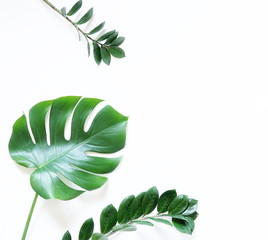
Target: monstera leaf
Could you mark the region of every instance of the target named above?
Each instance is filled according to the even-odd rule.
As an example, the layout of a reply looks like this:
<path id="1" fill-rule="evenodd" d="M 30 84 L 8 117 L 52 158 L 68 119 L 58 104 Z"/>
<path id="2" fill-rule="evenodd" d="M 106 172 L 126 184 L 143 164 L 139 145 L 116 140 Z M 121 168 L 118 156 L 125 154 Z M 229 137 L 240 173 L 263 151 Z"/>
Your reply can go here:
<path id="1" fill-rule="evenodd" d="M 9 150 L 12 158 L 19 164 L 28 168 L 36 168 L 31 175 L 30 181 L 33 188 L 37 194 L 46 199 L 57 198 L 55 199 L 67 200 L 75 198 L 86 190 L 93 190 L 102 186 L 108 179 L 101 175 L 111 172 L 117 167 L 122 157 L 112 157 L 108 154 L 117 152 L 125 147 L 127 118 L 119 113 L 110 106 L 103 107 L 95 116 L 88 130 L 85 130 L 85 123 L 94 109 L 103 100 L 70 96 L 48 101 L 40 102 L 29 110 L 29 121 L 25 114 L 16 121 L 13 127 L 13 132 L 9 144 Z M 71 134 L 70 139 L 66 139 L 65 134 L 67 123 L 71 118 Z M 73 185 L 79 186 L 79 189 Z"/>

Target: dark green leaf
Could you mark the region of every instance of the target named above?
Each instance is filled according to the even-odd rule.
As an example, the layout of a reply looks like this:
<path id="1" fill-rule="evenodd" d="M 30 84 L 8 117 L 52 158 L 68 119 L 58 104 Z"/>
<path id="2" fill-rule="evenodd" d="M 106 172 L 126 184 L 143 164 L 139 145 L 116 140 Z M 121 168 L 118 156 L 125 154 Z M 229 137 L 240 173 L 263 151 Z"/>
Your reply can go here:
<path id="1" fill-rule="evenodd" d="M 63 236 L 62 240 L 71 240 L 72 238 L 69 232 L 70 231 L 66 231 L 64 235 Z"/>
<path id="2" fill-rule="evenodd" d="M 93 12 L 93 8 L 92 8 L 89 10 L 88 11 L 77 23 L 79 25 L 83 24 L 87 22 L 92 18 Z"/>
<path id="3" fill-rule="evenodd" d="M 158 191 L 156 187 L 151 187 L 146 193 L 142 202 L 143 214 L 146 215 L 151 213 L 155 208 L 157 206 L 159 195 Z"/>
<path id="4" fill-rule="evenodd" d="M 105 44 L 108 45 L 116 39 L 118 35 L 118 32 L 115 32 L 109 36 L 106 41 Z"/>
<path id="5" fill-rule="evenodd" d="M 87 45 L 88 57 L 90 56 L 90 44 L 87 40 Z"/>
<path id="6" fill-rule="evenodd" d="M 132 204 L 130 209 L 130 213 L 131 219 L 136 219 L 142 216 L 143 214 L 142 202 L 144 197 L 146 193 L 147 192 L 143 192 L 141 193 L 136 197 L 135 198 Z"/>
<path id="7" fill-rule="evenodd" d="M 113 42 L 112 41 L 110 45 L 115 46 L 120 46 L 125 40 L 125 38 L 123 37 L 120 37 L 116 38 Z"/>
<path id="8" fill-rule="evenodd" d="M 178 214 L 182 213 L 187 209 L 188 205 L 188 197 L 185 195 L 180 195 L 173 199 L 173 200 L 170 205 L 168 210 L 169 214 Z"/>
<path id="9" fill-rule="evenodd" d="M 111 204 L 104 208 L 103 210 L 100 217 L 100 221 L 101 233 L 104 234 L 105 234 L 112 230 L 112 228 L 116 225 L 117 221 L 117 211 L 115 207 Z"/>
<path id="10" fill-rule="evenodd" d="M 183 215 L 190 215 L 194 213 L 195 212 L 196 212 L 198 204 L 198 201 L 194 199 L 192 199 L 190 198 L 188 202 L 188 206 L 187 208 L 183 213 Z"/>
<path id="11" fill-rule="evenodd" d="M 71 16 L 75 14 L 82 6 L 82 0 L 80 0 L 74 4 L 72 8 L 71 8 L 67 14 L 69 16 Z"/>
<path id="12" fill-rule="evenodd" d="M 88 116 L 102 100 L 89 98 L 82 98 L 78 96 L 68 96 L 48 101 L 40 102 L 30 109 L 29 114 L 29 126 L 26 115 L 21 116 L 14 124 L 11 138 L 9 144 L 9 150 L 12 158 L 19 164 L 25 167 L 31 168 L 35 168 L 31 175 L 31 184 L 34 190 L 41 196 L 46 199 L 54 198 L 64 200 L 72 199 L 85 192 L 73 188 L 63 182 L 60 177 L 64 177 L 69 183 L 73 183 L 86 190 L 93 190 L 99 188 L 107 181 L 106 177 L 99 175 L 113 171 L 118 165 L 121 159 L 120 157 L 111 158 L 106 154 L 117 152 L 123 148 L 125 144 L 125 139 L 127 118 L 119 113 L 110 106 L 106 106 L 97 113 L 91 124 L 90 129 L 84 132 L 84 126 Z M 71 137 L 67 141 L 64 135 L 67 121 L 71 116 Z M 102 153 L 102 157 L 85 154 L 87 152 Z M 46 130 L 46 122 L 48 122 L 48 133 Z M 34 140 L 34 142 L 29 131 L 31 130 Z M 49 138 L 50 143 L 46 142 Z"/>
<path id="13" fill-rule="evenodd" d="M 136 220 L 131 222 L 141 225 L 154 226 L 151 222 L 147 221 L 140 220 Z"/>
<path id="14" fill-rule="evenodd" d="M 137 230 L 136 226 L 129 224 L 121 224 L 119 225 L 118 225 L 114 227 L 113 227 L 112 231 L 114 232 L 119 231 L 135 231 Z"/>
<path id="15" fill-rule="evenodd" d="M 167 212 L 170 204 L 174 199 L 177 195 L 176 190 L 169 190 L 165 192 L 160 196 L 158 203 L 157 210 L 160 214 L 161 213 Z"/>
<path id="16" fill-rule="evenodd" d="M 192 219 L 193 221 L 197 218 L 199 214 L 196 212 L 193 213 L 189 215 L 187 215 L 187 217 Z"/>
<path id="17" fill-rule="evenodd" d="M 101 57 L 104 63 L 108 65 L 110 65 L 111 60 L 111 56 L 109 52 L 105 47 L 101 47 L 100 51 L 101 53 Z"/>
<path id="18" fill-rule="evenodd" d="M 105 23 L 106 22 L 103 22 L 100 24 L 88 33 L 88 35 L 90 35 L 94 34 L 98 32 L 104 27 Z"/>
<path id="19" fill-rule="evenodd" d="M 195 226 L 194 222 L 191 218 L 182 216 L 181 215 L 175 218 L 172 218 L 172 222 L 175 228 L 179 231 L 186 234 L 192 234 L 193 231 Z"/>
<path id="20" fill-rule="evenodd" d="M 92 240 L 108 240 L 108 237 L 106 235 L 99 233 L 94 233 L 92 237 Z"/>
<path id="21" fill-rule="evenodd" d="M 99 65 L 101 63 L 102 59 L 99 45 L 97 43 L 93 42 L 93 51 L 95 62 Z"/>
<path id="22" fill-rule="evenodd" d="M 173 226 L 171 222 L 165 219 L 150 217 L 148 219 L 158 222 L 171 226 Z"/>
<path id="23" fill-rule="evenodd" d="M 134 194 L 124 199 L 121 203 L 118 210 L 118 223 L 126 223 L 130 221 L 131 219 L 130 212 L 130 208 L 135 198 Z"/>
<path id="24" fill-rule="evenodd" d="M 80 229 L 79 236 L 79 240 L 89 240 L 91 237 L 93 233 L 94 227 L 94 223 L 92 218 L 89 219 L 85 221 Z"/>
<path id="25" fill-rule="evenodd" d="M 66 7 L 63 7 L 61 10 L 62 15 L 65 17 L 66 17 Z"/>
<path id="26" fill-rule="evenodd" d="M 110 31 L 104 34 L 97 39 L 98 41 L 102 41 L 106 39 L 111 35 L 116 32 L 114 31 L 116 30 L 111 30 L 113 31 Z"/>
<path id="27" fill-rule="evenodd" d="M 125 53 L 124 50 L 119 47 L 113 46 L 112 46 L 108 48 L 108 50 L 112 56 L 116 57 L 117 58 L 123 58 L 125 57 Z"/>

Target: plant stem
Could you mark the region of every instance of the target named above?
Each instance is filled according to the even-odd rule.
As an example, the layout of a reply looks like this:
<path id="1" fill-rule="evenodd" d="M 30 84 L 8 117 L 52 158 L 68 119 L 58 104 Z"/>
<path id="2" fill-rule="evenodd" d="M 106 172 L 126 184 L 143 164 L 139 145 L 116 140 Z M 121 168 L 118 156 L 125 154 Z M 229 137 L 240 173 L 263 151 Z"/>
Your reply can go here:
<path id="1" fill-rule="evenodd" d="M 21 240 L 25 240 L 26 238 L 27 233 L 29 226 L 31 220 L 35 205 L 36 205 L 36 201 L 37 201 L 38 194 L 36 193 L 34 197 L 34 199 L 31 206 L 28 216 L 24 229 L 23 233 L 22 238 Z"/>
<path id="2" fill-rule="evenodd" d="M 61 11 L 57 8 L 50 2 L 47 0 L 43 0 L 43 2 L 44 2 L 55 11 L 58 13 L 73 25 L 77 30 L 79 32 L 87 39 L 90 39 L 91 41 L 96 43 L 100 45 L 101 46 L 105 46 L 105 44 L 101 43 L 98 41 L 92 38 L 85 33 L 82 29 L 78 27 L 76 23 L 71 20 L 68 16 L 64 16 Z"/>
<path id="3" fill-rule="evenodd" d="M 135 222 L 132 222 L 136 220 L 141 221 L 147 220 L 151 217 L 156 218 L 166 216 L 168 216 L 168 214 L 160 213 L 162 214 L 159 214 L 151 216 L 143 216 L 143 217 L 138 219 L 132 220 L 126 223 L 127 224 L 135 224 Z M 109 237 L 116 233 L 117 233 L 117 231 L 115 232 L 112 231 L 108 233 L 107 232 L 106 236 Z"/>

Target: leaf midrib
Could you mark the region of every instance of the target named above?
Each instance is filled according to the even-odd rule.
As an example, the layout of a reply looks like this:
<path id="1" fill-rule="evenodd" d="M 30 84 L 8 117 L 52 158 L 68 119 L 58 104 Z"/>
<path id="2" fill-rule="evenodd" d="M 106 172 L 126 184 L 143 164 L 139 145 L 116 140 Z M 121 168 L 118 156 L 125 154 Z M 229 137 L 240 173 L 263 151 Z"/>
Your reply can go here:
<path id="1" fill-rule="evenodd" d="M 42 168 L 59 158 L 67 153 L 84 144 L 91 138 L 94 136 L 99 134 L 105 130 L 106 130 L 123 122 L 119 122 L 119 123 L 109 126 L 109 127 L 102 130 L 92 135 L 91 135 L 83 141 L 80 143 L 76 144 L 68 149 L 67 149 L 61 153 L 56 155 L 56 156 L 49 160 L 45 163 L 42 165 L 38 167 L 37 168 L 37 169 L 41 169 Z"/>

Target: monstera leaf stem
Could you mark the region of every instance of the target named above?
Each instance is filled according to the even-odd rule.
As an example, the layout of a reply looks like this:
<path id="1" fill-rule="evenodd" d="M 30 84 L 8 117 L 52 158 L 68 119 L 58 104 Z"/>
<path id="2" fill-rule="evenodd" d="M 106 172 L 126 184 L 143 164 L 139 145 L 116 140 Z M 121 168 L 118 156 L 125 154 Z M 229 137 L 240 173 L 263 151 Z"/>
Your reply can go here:
<path id="1" fill-rule="evenodd" d="M 34 199 L 31 206 L 28 216 L 24 229 L 22 237 L 22 240 L 25 240 L 26 238 L 26 237 L 30 223 L 33 213 L 37 200 L 38 196 L 37 192 L 34 197 Z"/>

